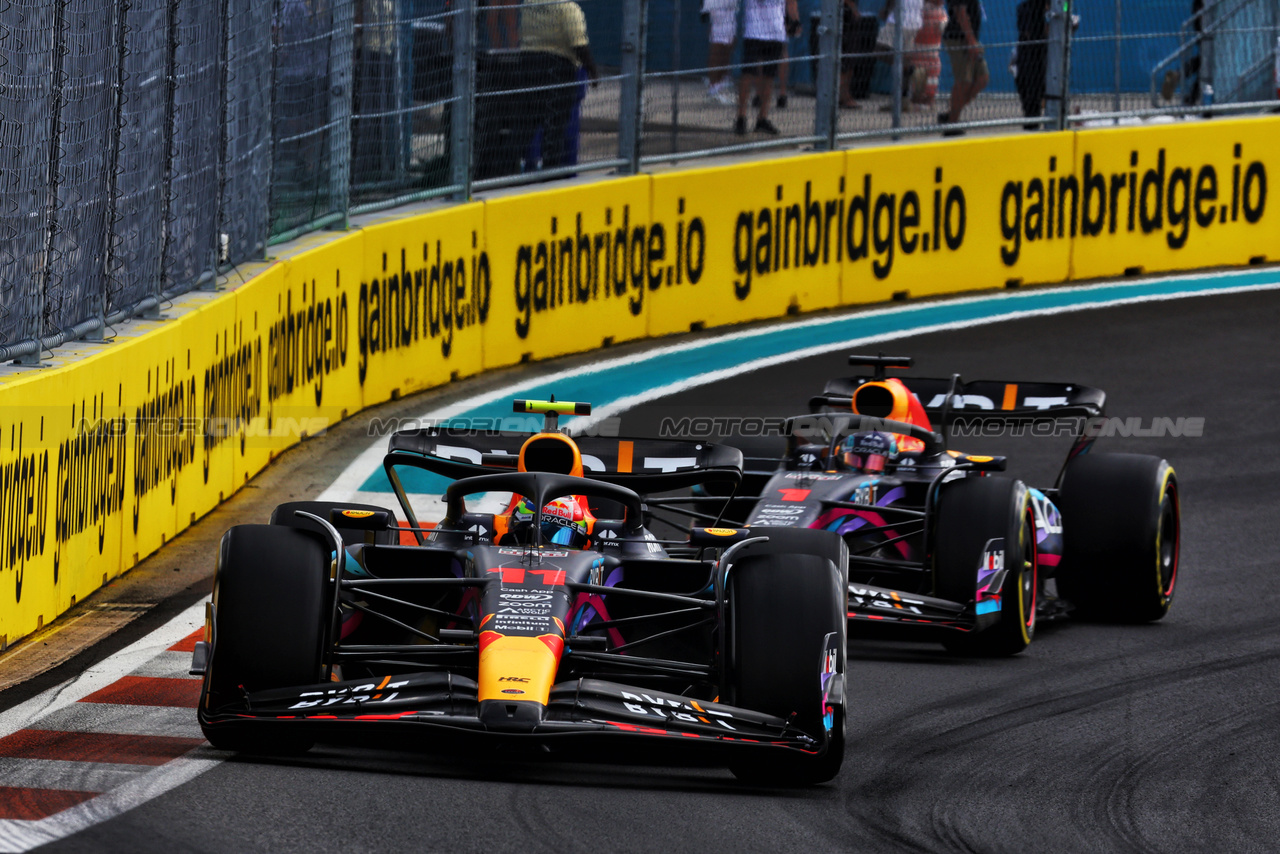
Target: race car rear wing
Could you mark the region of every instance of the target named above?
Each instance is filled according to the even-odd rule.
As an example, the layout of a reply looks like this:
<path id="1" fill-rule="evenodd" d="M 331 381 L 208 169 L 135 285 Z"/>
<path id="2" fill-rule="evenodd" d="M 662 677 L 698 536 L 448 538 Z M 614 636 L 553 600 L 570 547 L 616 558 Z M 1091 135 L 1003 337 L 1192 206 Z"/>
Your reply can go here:
<path id="1" fill-rule="evenodd" d="M 920 401 L 930 418 L 945 421 L 961 416 L 967 419 L 996 420 L 1036 420 L 1069 417 L 1093 417 L 1104 415 L 1106 393 L 1099 389 L 1076 384 L 1035 382 L 1011 382 L 980 380 L 965 383 L 957 376 L 950 378 L 897 377 Z M 828 381 L 822 394 L 812 397 L 809 402 L 812 411 L 848 411 L 854 391 L 873 377 L 846 377 Z"/>
<path id="2" fill-rule="evenodd" d="M 713 481 L 740 482 L 744 457 L 739 449 L 707 442 L 603 437 L 576 437 L 575 441 L 581 453 L 585 477 L 626 487 L 642 494 L 676 489 Z M 401 464 L 422 468 L 452 479 L 457 479 L 515 469 L 520 450 L 531 434 L 522 432 L 488 431 L 442 426 L 432 426 L 397 432 L 390 437 L 386 466 Z"/>

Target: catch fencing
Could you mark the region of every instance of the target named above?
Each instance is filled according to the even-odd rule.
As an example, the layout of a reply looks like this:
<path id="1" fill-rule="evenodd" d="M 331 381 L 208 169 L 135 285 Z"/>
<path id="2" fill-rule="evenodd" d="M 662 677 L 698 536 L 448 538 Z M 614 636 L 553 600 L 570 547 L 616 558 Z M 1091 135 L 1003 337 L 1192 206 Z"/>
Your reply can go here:
<path id="1" fill-rule="evenodd" d="M 103 338 L 122 317 L 157 314 L 168 298 L 193 288 L 212 288 L 238 265 L 265 258 L 270 246 L 321 228 L 345 228 L 350 216 L 426 199 L 469 199 L 474 191 L 599 172 L 630 174 L 654 164 L 767 149 L 831 149 L 855 140 L 1063 129 L 1164 117 L 1187 119 L 1276 110 L 1280 5 L 1271 0 L 797 0 L 0 0 L 0 360 L 37 365 L 43 352 L 68 340 Z"/>

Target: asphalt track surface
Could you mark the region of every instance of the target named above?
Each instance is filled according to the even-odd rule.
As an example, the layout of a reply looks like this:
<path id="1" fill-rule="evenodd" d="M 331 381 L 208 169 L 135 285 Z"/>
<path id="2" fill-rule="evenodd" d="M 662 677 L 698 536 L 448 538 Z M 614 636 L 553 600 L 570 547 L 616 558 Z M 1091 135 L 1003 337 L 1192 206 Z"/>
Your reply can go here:
<path id="1" fill-rule="evenodd" d="M 845 768 L 833 784 L 799 792 L 745 788 L 719 770 L 495 763 L 478 767 L 408 755 L 319 748 L 298 761 L 232 759 L 132 811 L 48 846 L 54 851 L 740 851 L 1275 851 L 1280 844 L 1280 627 L 1274 611 L 1280 587 L 1275 546 L 1280 436 L 1280 291 L 1137 305 L 1016 321 L 895 341 L 883 349 L 915 355 L 920 376 L 1073 381 L 1105 388 L 1112 416 L 1206 418 L 1203 438 L 1102 438 L 1098 449 L 1164 454 L 1178 469 L 1183 499 L 1183 542 L 1176 602 L 1164 622 L 1139 628 L 1062 622 L 1043 625 L 1028 652 L 1009 660 L 983 661 L 950 657 L 938 646 L 891 641 L 856 641 L 849 650 L 852 703 Z M 655 430 L 664 415 L 794 415 L 825 377 L 848 372 L 840 352 L 746 375 L 655 403 L 623 418 L 624 433 Z M 1052 479 L 1066 446 L 1062 440 L 1007 439 L 968 447 L 1009 452 L 1012 473 L 1040 485 Z"/>

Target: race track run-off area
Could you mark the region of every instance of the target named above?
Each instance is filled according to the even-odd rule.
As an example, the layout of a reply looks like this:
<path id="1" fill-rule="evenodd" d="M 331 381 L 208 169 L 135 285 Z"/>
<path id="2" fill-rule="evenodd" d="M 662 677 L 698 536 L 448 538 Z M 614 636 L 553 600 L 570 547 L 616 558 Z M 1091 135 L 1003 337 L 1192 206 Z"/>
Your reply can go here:
<path id="1" fill-rule="evenodd" d="M 995 661 L 952 657 L 937 644 L 851 639 L 848 742 L 843 770 L 834 783 L 802 791 L 747 788 L 720 769 L 444 760 L 410 753 L 319 747 L 299 759 L 238 758 L 203 744 L 194 714 L 198 681 L 185 673 L 203 614 L 202 602 L 71 680 L 0 712 L 0 851 L 28 850 L 44 843 L 58 851 L 800 851 L 1273 851 L 1280 836 L 1280 640 L 1273 608 L 1280 590 L 1274 545 L 1280 414 L 1280 270 L 1263 270 L 1001 294 L 807 319 L 670 344 L 581 367 L 534 366 L 507 385 L 439 407 L 424 399 L 423 417 L 507 413 L 510 397 L 556 396 L 595 403 L 595 417 L 618 417 L 622 434 L 653 435 L 667 418 L 798 415 L 828 377 L 849 375 L 846 354 L 859 349 L 915 356 L 918 376 L 1085 383 L 1107 391 L 1109 415 L 1149 425 L 1156 419 L 1204 419 L 1202 435 L 1110 436 L 1097 449 L 1162 455 L 1174 464 L 1181 484 L 1183 540 L 1176 602 L 1162 623 L 1134 627 L 1060 621 L 1044 624 L 1025 654 Z M 1008 437 L 970 441 L 965 450 L 1008 454 L 1011 474 L 1034 484 L 1050 484 L 1067 450 L 1065 440 Z M 386 502 L 376 472 L 382 441 L 364 439 L 324 496 Z"/>

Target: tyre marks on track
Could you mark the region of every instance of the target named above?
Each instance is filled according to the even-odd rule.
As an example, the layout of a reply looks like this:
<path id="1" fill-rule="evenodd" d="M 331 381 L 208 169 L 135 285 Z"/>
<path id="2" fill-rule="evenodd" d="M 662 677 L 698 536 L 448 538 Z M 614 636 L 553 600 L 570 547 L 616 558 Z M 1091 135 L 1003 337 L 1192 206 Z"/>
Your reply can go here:
<path id="1" fill-rule="evenodd" d="M 205 743 L 195 716 L 200 680 L 187 674 L 193 645 L 203 633 L 203 603 L 198 604 L 142 640 L 104 660 L 80 675 L 0 715 L 0 851 L 23 851 L 108 819 L 218 764 L 218 760 L 194 758 L 187 755 Z"/>
<path id="2" fill-rule="evenodd" d="M 991 851 L 993 838 L 1020 838 L 1026 850 L 1184 851 L 1213 849 L 1225 838 L 1233 839 L 1233 850 L 1274 851 L 1274 842 L 1255 818 L 1280 815 L 1280 781 L 1271 765 L 1280 748 L 1275 687 L 1280 683 L 1280 650 L 1262 622 L 1220 630 L 1217 646 L 1198 644 L 1201 654 L 1169 661 L 1172 650 L 1143 639 L 1117 644 L 1114 659 L 1080 661 L 1062 667 L 1051 682 L 1025 679 L 1021 660 L 997 670 L 973 668 L 975 678 L 986 684 L 919 707 L 891 727 L 865 732 L 849 746 L 848 763 L 876 757 L 853 775 L 857 781 L 844 799 L 858 839 L 874 850 L 933 851 Z M 1242 801 L 1240 780 L 1270 780 L 1270 785 L 1252 788 Z"/>

